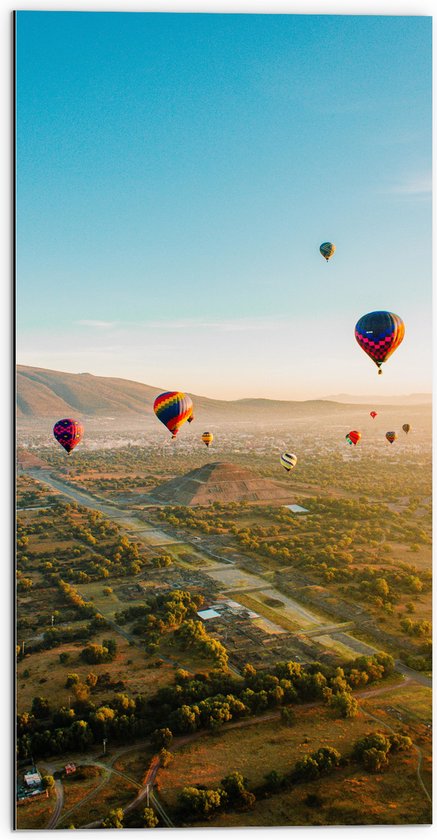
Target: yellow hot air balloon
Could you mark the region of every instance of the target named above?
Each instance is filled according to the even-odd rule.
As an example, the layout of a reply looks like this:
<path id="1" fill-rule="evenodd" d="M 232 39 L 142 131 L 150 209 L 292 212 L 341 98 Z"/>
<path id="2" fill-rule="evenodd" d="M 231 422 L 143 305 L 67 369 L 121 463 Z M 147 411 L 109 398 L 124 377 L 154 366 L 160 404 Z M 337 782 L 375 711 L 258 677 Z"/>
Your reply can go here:
<path id="1" fill-rule="evenodd" d="M 212 433 L 210 432 L 204 432 L 201 437 L 201 439 L 205 444 L 208 448 L 213 441 L 214 437 Z"/>
<path id="2" fill-rule="evenodd" d="M 297 458 L 296 454 L 284 452 L 280 457 L 280 462 L 283 467 L 287 470 L 287 472 L 291 471 L 295 466 L 297 462 Z"/>

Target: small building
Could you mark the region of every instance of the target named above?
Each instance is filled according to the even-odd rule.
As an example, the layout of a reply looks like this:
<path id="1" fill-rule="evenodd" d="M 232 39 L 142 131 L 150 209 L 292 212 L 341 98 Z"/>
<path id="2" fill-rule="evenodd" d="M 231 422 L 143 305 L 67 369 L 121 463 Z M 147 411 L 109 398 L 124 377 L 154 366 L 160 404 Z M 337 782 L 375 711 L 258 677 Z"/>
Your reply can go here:
<path id="1" fill-rule="evenodd" d="M 68 775 L 72 774 L 76 772 L 76 765 L 73 763 L 67 763 L 64 768 L 66 775 Z"/>
<path id="2" fill-rule="evenodd" d="M 24 774 L 24 780 L 25 784 L 28 788 L 32 788 L 39 787 L 42 782 L 42 778 L 39 772 L 35 766 Z"/>
<path id="3" fill-rule="evenodd" d="M 220 613 L 213 609 L 204 609 L 206 610 L 201 610 L 197 612 L 197 615 L 203 620 L 209 620 L 213 618 L 217 618 L 220 617 Z"/>
<path id="4" fill-rule="evenodd" d="M 43 787 L 41 774 L 39 772 L 36 767 L 32 767 L 17 779 L 17 786 L 16 799 L 18 804 L 24 803 L 27 800 L 36 796 L 44 795 L 48 796 L 48 792 Z"/>
<path id="5" fill-rule="evenodd" d="M 309 513 L 309 511 L 303 507 L 299 505 L 295 504 L 290 504 L 292 505 L 285 505 L 284 507 L 294 513 Z"/>

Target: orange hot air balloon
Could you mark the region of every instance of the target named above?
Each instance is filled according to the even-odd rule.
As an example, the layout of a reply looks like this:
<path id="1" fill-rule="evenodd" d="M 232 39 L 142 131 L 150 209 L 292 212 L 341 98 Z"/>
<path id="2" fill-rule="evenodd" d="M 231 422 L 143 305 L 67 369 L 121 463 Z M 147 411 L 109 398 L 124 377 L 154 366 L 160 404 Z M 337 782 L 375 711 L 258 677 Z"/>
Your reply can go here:
<path id="1" fill-rule="evenodd" d="M 210 445 L 213 441 L 214 437 L 212 433 L 210 432 L 204 432 L 201 437 L 201 439 L 205 444 L 208 448 Z"/>
<path id="2" fill-rule="evenodd" d="M 355 430 L 351 430 L 345 437 L 349 444 L 352 445 L 352 444 L 356 446 L 359 441 L 361 438 L 361 433 Z"/>

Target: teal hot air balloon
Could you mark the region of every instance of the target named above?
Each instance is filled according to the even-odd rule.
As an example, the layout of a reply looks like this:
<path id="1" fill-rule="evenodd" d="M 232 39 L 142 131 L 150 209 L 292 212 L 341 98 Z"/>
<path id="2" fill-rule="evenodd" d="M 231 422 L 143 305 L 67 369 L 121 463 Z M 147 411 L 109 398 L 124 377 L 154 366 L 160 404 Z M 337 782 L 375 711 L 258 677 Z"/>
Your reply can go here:
<path id="1" fill-rule="evenodd" d="M 321 254 L 327 262 L 332 257 L 335 252 L 336 247 L 333 243 L 329 242 L 325 242 L 321 244 L 319 249 Z"/>

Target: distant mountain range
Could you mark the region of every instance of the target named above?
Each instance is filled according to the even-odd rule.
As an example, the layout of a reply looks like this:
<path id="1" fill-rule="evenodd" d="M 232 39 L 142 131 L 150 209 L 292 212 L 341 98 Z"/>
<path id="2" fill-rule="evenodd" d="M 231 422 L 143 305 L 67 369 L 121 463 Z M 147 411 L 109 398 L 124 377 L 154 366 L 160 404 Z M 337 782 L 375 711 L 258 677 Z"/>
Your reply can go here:
<path id="1" fill-rule="evenodd" d="M 387 396 L 375 395 L 359 395 L 341 394 L 324 397 L 320 399 L 341 403 L 356 404 L 396 405 L 400 405 L 404 406 L 430 404 L 432 403 L 432 393 L 418 393 L 416 394 Z"/>
<path id="2" fill-rule="evenodd" d="M 143 416 L 152 414 L 154 398 L 165 389 L 119 378 L 94 376 L 88 373 L 75 374 L 19 365 L 17 369 L 17 419 L 44 417 L 66 417 Z M 341 395 L 320 400 L 296 401 L 285 401 L 254 398 L 230 401 L 212 399 L 190 393 L 195 405 L 195 414 L 200 415 L 201 419 L 242 420 L 249 408 L 252 422 L 275 418 L 279 421 L 294 417 L 303 417 L 320 413 L 344 413 L 345 404 L 365 403 L 378 406 L 384 404 L 403 405 L 416 404 L 430 401 L 430 395 L 413 395 L 403 398 L 362 397 Z"/>

